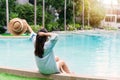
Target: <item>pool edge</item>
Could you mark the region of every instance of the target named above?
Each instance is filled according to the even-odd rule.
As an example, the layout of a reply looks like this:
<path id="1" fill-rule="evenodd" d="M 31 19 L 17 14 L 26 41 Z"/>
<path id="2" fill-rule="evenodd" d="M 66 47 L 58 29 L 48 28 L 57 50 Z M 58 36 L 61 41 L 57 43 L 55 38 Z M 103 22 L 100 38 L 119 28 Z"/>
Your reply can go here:
<path id="1" fill-rule="evenodd" d="M 0 67 L 0 72 L 3 73 L 1 72 L 5 73 L 17 75 L 22 76 L 30 77 L 43 78 L 51 79 L 56 80 L 120 80 L 120 76 L 119 78 L 115 77 L 102 77 L 94 76 L 80 75 L 73 75 L 59 74 L 44 75 L 40 74 L 37 70 L 29 70 L 19 69 L 7 67 Z"/>
<path id="2" fill-rule="evenodd" d="M 29 36 L 0 36 L 0 38 L 29 38 Z"/>

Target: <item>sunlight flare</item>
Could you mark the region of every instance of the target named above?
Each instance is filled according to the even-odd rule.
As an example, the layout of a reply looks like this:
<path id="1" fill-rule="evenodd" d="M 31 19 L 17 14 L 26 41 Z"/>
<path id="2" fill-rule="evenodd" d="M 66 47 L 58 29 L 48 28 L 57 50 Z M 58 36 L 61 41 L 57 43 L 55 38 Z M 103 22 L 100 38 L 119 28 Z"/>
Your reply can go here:
<path id="1" fill-rule="evenodd" d="M 103 0 L 103 3 L 106 4 L 112 4 L 117 5 L 118 4 L 117 0 Z"/>

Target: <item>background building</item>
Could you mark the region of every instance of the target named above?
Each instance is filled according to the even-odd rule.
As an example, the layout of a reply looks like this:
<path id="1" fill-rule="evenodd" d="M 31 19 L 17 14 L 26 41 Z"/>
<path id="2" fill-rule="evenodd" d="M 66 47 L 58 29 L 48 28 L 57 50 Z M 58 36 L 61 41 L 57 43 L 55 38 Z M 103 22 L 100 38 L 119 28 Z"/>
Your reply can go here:
<path id="1" fill-rule="evenodd" d="M 109 4 L 105 6 L 106 11 L 106 15 L 104 19 L 101 24 L 103 26 L 109 26 L 117 28 L 120 28 L 120 5 L 111 5 Z"/>

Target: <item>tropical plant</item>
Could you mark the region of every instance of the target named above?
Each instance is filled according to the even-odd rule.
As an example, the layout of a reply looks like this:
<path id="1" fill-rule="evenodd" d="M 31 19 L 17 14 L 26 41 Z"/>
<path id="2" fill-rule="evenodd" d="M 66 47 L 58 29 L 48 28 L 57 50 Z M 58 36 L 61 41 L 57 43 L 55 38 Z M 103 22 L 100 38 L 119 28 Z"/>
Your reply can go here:
<path id="1" fill-rule="evenodd" d="M 0 25 L 5 26 L 6 24 L 6 9 L 5 4 L 6 6 L 6 1 L 4 0 L 0 0 Z"/>
<path id="2" fill-rule="evenodd" d="M 101 20 L 103 20 L 105 16 L 105 13 L 104 6 L 101 4 L 97 2 L 99 1 L 95 0 L 84 0 L 84 6 L 85 4 L 84 9 L 84 17 L 85 25 L 89 24 L 88 23 L 87 20 L 88 22 L 88 13 L 90 16 L 90 25 L 94 27 L 96 27 L 100 24 Z M 81 0 L 74 0 L 76 4 L 76 16 L 80 18 L 79 21 L 80 24 L 83 24 L 81 23 L 82 21 L 82 13 L 83 5 L 82 7 L 83 1 Z M 89 10 L 89 14 L 88 12 Z"/>
<path id="3" fill-rule="evenodd" d="M 94 29 L 90 26 L 86 26 L 88 25 L 84 26 L 84 30 L 89 30 Z"/>
<path id="4" fill-rule="evenodd" d="M 0 0 L 0 25 L 5 26 L 6 26 L 6 5 L 5 7 L 6 3 L 6 0 Z M 15 6 L 16 2 L 15 4 L 16 0 L 8 0 L 9 6 L 9 12 L 13 12 L 15 10 Z M 10 13 L 9 13 L 10 15 L 12 14 Z"/>
<path id="5" fill-rule="evenodd" d="M 106 30 L 119 30 L 117 28 L 110 26 L 104 26 L 102 27 Z"/>
<path id="6" fill-rule="evenodd" d="M 43 26 L 38 25 L 34 26 L 35 25 L 31 25 L 32 30 L 37 33 L 39 29 L 43 28 L 41 27 Z"/>
<path id="7" fill-rule="evenodd" d="M 34 18 L 34 12 L 33 5 L 29 4 L 23 4 L 25 5 L 17 4 L 15 9 L 15 13 L 16 11 L 18 13 L 18 17 L 23 19 L 27 19 L 26 20 L 29 24 L 33 24 Z"/>
<path id="8" fill-rule="evenodd" d="M 58 28 L 58 23 L 56 22 L 52 22 L 48 24 L 47 23 L 46 27 L 48 31 L 51 31 L 59 29 Z"/>
<path id="9" fill-rule="evenodd" d="M 64 30 L 64 0 L 45 0 L 45 26 L 49 31 L 58 29 L 60 30 Z M 8 0 L 9 2 L 9 19 L 11 19 L 17 17 L 21 18 L 26 19 L 29 24 L 32 25 L 34 24 L 34 6 L 31 4 L 27 4 L 21 5 L 16 3 L 16 0 Z M 104 9 L 102 5 L 97 2 L 97 0 L 84 0 L 85 10 L 84 12 L 85 24 L 86 26 L 88 22 L 87 23 L 88 15 L 88 11 L 89 7 L 90 7 L 90 25 L 95 27 L 99 25 L 101 20 L 103 19 L 105 15 L 104 13 Z M 79 25 L 81 25 L 82 19 L 81 20 L 82 12 L 82 2 L 83 0 L 67 0 L 66 11 L 67 9 L 66 13 L 67 11 L 66 20 L 67 24 L 72 24 L 73 22 L 73 5 L 72 1 L 76 2 L 75 3 L 75 15 L 80 18 L 80 22 L 79 20 L 78 25 L 79 23 L 78 27 L 77 28 L 75 24 L 75 28 L 77 29 L 81 29 L 81 27 Z M 0 0 L 0 24 L 1 26 L 5 26 L 6 24 L 6 9 L 5 4 L 6 6 L 6 0 Z M 42 1 L 44 0 L 37 0 L 37 23 L 38 25 L 42 25 Z M 56 20 L 58 21 L 54 23 L 54 14 L 53 16 L 54 10 L 58 10 L 57 11 L 59 14 L 59 20 Z M 90 6 L 88 4 L 89 2 L 90 4 Z M 52 8 L 50 11 L 51 6 Z"/>
<path id="10" fill-rule="evenodd" d="M 77 23 L 76 23 L 74 27 L 74 24 L 68 24 L 67 26 L 67 30 L 71 31 L 76 30 L 80 30 L 81 29 L 81 25 Z"/>
<path id="11" fill-rule="evenodd" d="M 99 3 L 95 0 L 91 0 L 90 4 L 92 4 L 90 12 L 90 25 L 94 27 L 94 28 L 99 26 L 102 19 L 103 20 L 105 16 L 105 10 L 103 5 Z"/>
<path id="12" fill-rule="evenodd" d="M 17 18 L 19 14 L 14 12 L 11 12 L 10 16 L 10 20 L 14 18 Z"/>
<path id="13" fill-rule="evenodd" d="M 48 25 L 50 21 L 50 24 L 52 20 L 53 22 L 54 15 L 54 11 L 52 10 L 57 10 L 57 11 L 59 15 L 59 20 L 57 21 L 59 25 L 60 30 L 63 30 L 64 26 L 63 27 L 64 21 L 64 0 L 45 0 L 46 9 L 45 12 L 46 10 L 45 15 L 45 23 L 47 24 L 48 22 Z M 67 17 L 66 15 L 67 20 L 67 24 L 72 23 L 72 18 L 73 20 L 72 16 L 73 18 L 72 7 L 72 1 L 71 0 L 67 0 L 67 12 L 66 10 L 67 14 Z M 42 0 L 37 0 L 37 5 L 39 6 L 40 5 L 41 7 L 42 3 Z"/>

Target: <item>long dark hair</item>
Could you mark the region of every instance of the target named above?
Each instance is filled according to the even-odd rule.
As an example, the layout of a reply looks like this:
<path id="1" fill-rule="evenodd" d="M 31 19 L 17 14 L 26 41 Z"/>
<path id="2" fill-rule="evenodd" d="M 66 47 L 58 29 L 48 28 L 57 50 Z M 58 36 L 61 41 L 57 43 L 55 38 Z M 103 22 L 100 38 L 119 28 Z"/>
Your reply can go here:
<path id="1" fill-rule="evenodd" d="M 47 38 L 47 36 L 42 36 L 38 35 L 39 32 L 43 32 L 47 33 L 48 31 L 44 28 L 42 29 L 37 32 L 35 46 L 35 52 L 34 50 L 35 55 L 41 58 L 43 57 L 44 51 L 44 43 L 46 42 Z"/>

